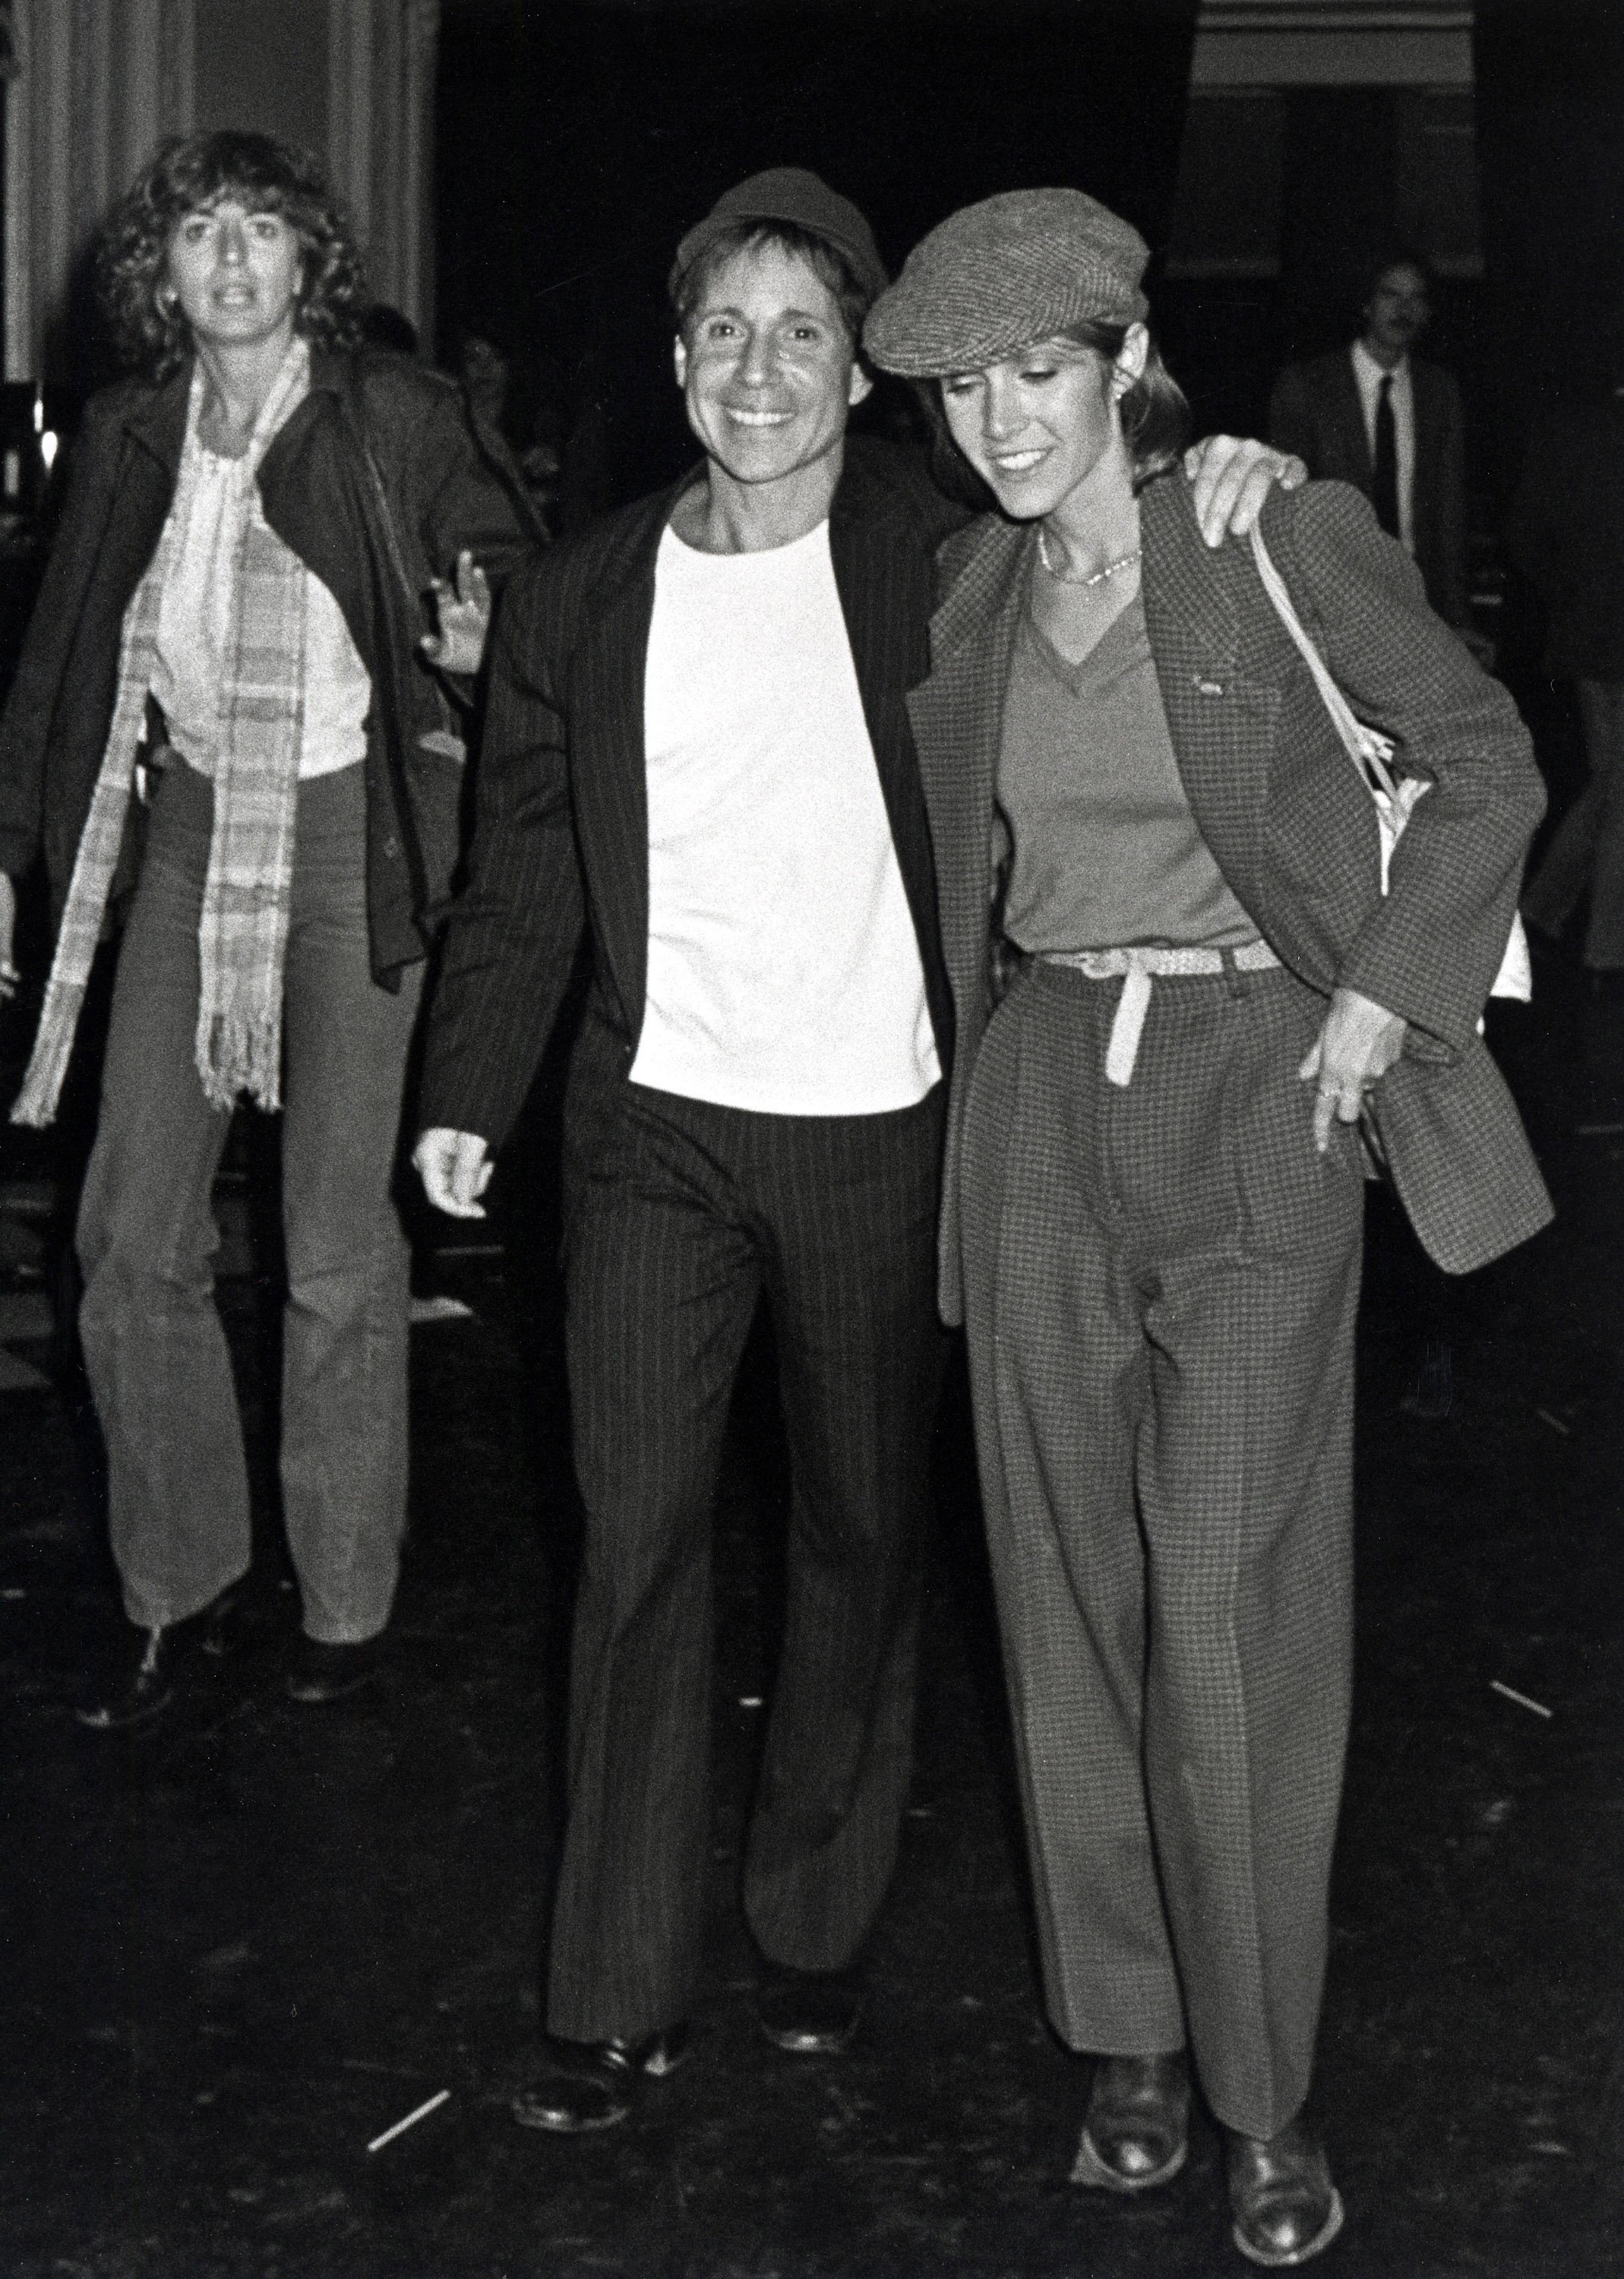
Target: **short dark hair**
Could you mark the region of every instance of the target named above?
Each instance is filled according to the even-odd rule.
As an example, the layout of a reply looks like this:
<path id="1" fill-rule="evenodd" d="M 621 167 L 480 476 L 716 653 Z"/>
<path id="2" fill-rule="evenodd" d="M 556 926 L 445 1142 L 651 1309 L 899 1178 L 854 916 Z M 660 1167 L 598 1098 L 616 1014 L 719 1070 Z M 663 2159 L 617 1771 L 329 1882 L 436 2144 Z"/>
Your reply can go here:
<path id="1" fill-rule="evenodd" d="M 256 132 L 229 130 L 166 141 L 111 215 L 102 233 L 96 261 L 99 295 L 121 360 L 161 380 L 182 364 L 190 349 L 189 328 L 179 310 L 160 305 L 158 295 L 172 232 L 184 217 L 235 197 L 256 211 L 280 213 L 300 240 L 305 261 L 295 317 L 295 330 L 321 345 L 345 349 L 356 344 L 365 296 L 362 264 L 347 219 L 311 156 L 274 137 Z"/>
<path id="2" fill-rule="evenodd" d="M 1366 261 L 1359 274 L 1358 286 L 1358 305 L 1361 313 L 1383 277 L 1392 270 L 1402 267 L 1414 271 L 1420 277 L 1429 297 L 1436 294 L 1436 276 L 1429 259 L 1413 247 L 1403 243 L 1390 243 Z"/>
<path id="3" fill-rule="evenodd" d="M 768 219 L 744 219 L 719 232 L 686 268 L 673 268 L 667 287 L 679 331 L 684 333 L 716 270 L 739 252 L 770 247 L 804 258 L 834 298 L 854 349 L 860 343 L 863 321 L 877 294 L 861 280 L 843 250 L 830 241 L 796 223 Z"/>

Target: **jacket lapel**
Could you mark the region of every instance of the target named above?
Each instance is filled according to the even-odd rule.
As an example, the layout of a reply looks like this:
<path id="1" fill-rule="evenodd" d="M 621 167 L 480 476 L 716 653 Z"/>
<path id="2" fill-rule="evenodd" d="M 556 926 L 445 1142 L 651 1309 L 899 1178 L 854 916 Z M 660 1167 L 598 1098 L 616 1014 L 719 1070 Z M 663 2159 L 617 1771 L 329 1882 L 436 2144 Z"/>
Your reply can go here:
<path id="1" fill-rule="evenodd" d="M 941 952 L 934 861 L 919 771 L 904 702 L 906 692 L 923 679 L 930 661 L 926 629 L 934 583 L 932 548 L 927 536 L 892 495 L 850 457 L 831 504 L 830 535 L 831 565 L 897 863 L 915 929 L 939 1056 L 946 1067 L 951 1046 L 953 1013 Z"/>
<path id="2" fill-rule="evenodd" d="M 1268 773 L 1280 709 L 1278 671 L 1265 635 L 1245 638 L 1237 598 L 1239 580 L 1257 578 L 1249 557 L 1234 540 L 1215 551 L 1204 545 L 1183 477 L 1174 474 L 1151 483 L 1140 496 L 1144 560 L 1142 587 L 1147 633 L 1180 775 L 1199 829 L 1237 898 L 1256 915 L 1258 862 L 1264 833 Z"/>
<path id="3" fill-rule="evenodd" d="M 124 421 L 126 432 L 166 469 L 171 489 L 178 474 L 184 443 L 191 373 L 189 364 L 172 374 L 166 381 L 135 403 Z"/>
<path id="4" fill-rule="evenodd" d="M 647 647 L 655 596 L 655 564 L 663 530 L 684 484 L 655 497 L 632 522 L 583 599 L 586 633 L 571 662 L 567 702 L 572 801 L 601 947 L 629 1034 L 634 1044 L 640 1029 L 646 996 L 649 910 L 649 856 L 644 695 Z"/>
<path id="5" fill-rule="evenodd" d="M 897 694 L 921 677 L 926 656 L 919 633 L 928 610 L 930 564 L 923 546 L 913 548 L 917 563 L 909 562 L 886 526 L 894 510 L 857 471 L 846 469 L 831 504 L 830 537 L 831 563 L 867 725 L 894 835 L 905 787 L 898 734 Z M 917 570 L 920 591 L 897 591 L 900 577 L 907 586 L 909 570 Z"/>
<path id="6" fill-rule="evenodd" d="M 1361 399 L 1348 349 L 1337 354 L 1333 364 L 1335 414 L 1341 431 L 1345 464 L 1360 471 L 1359 481 L 1367 491 L 1374 483 L 1374 467 Z"/>
<path id="7" fill-rule="evenodd" d="M 951 546 L 964 564 L 931 625 L 931 670 L 929 679 L 908 696 L 936 856 L 942 938 L 961 1012 L 974 1020 L 984 981 L 988 902 L 991 894 L 995 785 L 1001 717 L 1010 661 L 1033 541 L 1030 530 L 988 517 Z"/>

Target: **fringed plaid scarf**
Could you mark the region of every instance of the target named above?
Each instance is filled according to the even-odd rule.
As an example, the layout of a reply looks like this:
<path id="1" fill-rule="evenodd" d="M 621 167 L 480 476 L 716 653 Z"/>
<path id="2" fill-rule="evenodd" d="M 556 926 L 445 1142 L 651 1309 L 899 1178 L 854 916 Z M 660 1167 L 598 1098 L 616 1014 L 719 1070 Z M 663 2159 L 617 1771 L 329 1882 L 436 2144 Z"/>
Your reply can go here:
<path id="1" fill-rule="evenodd" d="M 303 698 L 304 565 L 265 523 L 255 475 L 270 441 L 309 391 L 309 343 L 295 340 L 257 418 L 248 447 L 214 764 L 212 835 L 199 926 L 201 986 L 195 1041 L 196 1069 L 211 1104 L 227 1109 L 242 1091 L 267 1109 L 280 1108 L 283 972 L 288 925 Z M 45 1125 L 55 1114 L 121 846 L 157 645 L 163 592 L 188 524 L 197 464 L 195 440 L 203 384 L 201 368 L 194 372 L 180 480 L 155 556 L 125 612 L 112 725 L 76 858 L 34 1050 L 11 1117 L 19 1124 Z"/>

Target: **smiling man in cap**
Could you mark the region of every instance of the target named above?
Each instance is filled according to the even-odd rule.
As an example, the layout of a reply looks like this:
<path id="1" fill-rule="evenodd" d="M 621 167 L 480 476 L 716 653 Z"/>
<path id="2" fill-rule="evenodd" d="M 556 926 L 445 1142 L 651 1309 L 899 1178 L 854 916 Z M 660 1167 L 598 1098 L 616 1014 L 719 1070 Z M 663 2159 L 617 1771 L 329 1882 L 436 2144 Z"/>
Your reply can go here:
<path id="1" fill-rule="evenodd" d="M 926 672 L 935 545 L 960 519 L 901 451 L 845 433 L 871 383 L 856 354 L 863 316 L 887 278 L 862 214 L 806 170 L 778 167 L 731 190 L 680 243 L 671 277 L 675 374 L 704 465 L 535 562 L 513 582 L 496 633 L 470 883 L 451 922 L 427 1044 L 418 1166 L 433 1202 L 471 1216 L 539 1063 L 585 925 L 594 971 L 567 1105 L 564 1244 L 573 1431 L 586 1536 L 573 1650 L 569 1817 L 554 1916 L 543 2060 L 513 2108 L 525 2125 L 564 2133 L 611 2126 L 681 2056 L 698 1979 L 710 1857 L 711 1507 L 733 1376 L 760 1298 L 772 1316 L 792 1469 L 784 1634 L 744 1865 L 744 1908 L 764 1962 L 757 2012 L 770 2039 L 800 2053 L 843 2050 L 859 2020 L 858 1961 L 891 1879 L 908 1775 L 927 1462 L 944 1349 L 933 1301 L 935 1230 L 950 1002 L 938 938 L 931 843 L 903 696 Z M 1245 452 L 1208 507 L 1218 533 L 1238 495 L 1254 512 L 1276 461 Z"/>

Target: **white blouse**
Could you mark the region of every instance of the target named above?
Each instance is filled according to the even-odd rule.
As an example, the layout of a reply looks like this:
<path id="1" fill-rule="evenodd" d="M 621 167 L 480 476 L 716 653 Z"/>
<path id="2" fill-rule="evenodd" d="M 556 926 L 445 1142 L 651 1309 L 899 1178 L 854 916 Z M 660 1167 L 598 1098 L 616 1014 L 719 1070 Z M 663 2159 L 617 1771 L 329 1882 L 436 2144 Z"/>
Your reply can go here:
<path id="1" fill-rule="evenodd" d="M 223 671 L 234 608 L 234 568 L 256 497 L 257 454 L 227 458 L 203 448 L 189 421 L 182 468 L 172 511 L 186 515 L 180 542 L 162 596 L 151 692 L 165 712 L 172 744 L 200 772 L 212 776 L 218 745 Z M 372 691 L 370 679 L 333 595 L 314 573 L 304 568 L 304 701 L 298 770 L 301 780 L 333 772 L 364 758 Z"/>

